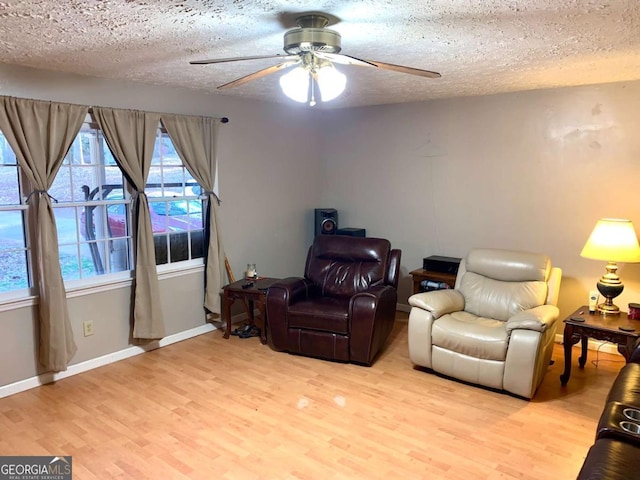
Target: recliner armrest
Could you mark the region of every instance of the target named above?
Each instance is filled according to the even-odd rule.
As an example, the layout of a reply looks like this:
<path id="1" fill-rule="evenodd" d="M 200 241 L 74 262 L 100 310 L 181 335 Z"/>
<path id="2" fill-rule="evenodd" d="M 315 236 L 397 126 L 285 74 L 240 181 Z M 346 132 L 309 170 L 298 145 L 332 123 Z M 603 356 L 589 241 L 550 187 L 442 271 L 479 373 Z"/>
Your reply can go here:
<path id="1" fill-rule="evenodd" d="M 369 288 L 369 289 L 360 292 L 351 297 L 350 303 L 352 306 L 356 300 L 360 297 L 364 297 L 373 296 L 376 300 L 376 301 L 386 295 L 395 295 L 397 298 L 397 293 L 396 289 L 391 286 L 387 285 L 378 285 Z"/>
<path id="2" fill-rule="evenodd" d="M 397 290 L 390 285 L 377 285 L 358 293 L 351 297 L 349 307 L 349 349 L 351 361 L 371 366 L 374 357 L 386 339 L 393 326 L 397 301 Z"/>
<path id="3" fill-rule="evenodd" d="M 282 279 L 272 284 L 269 288 L 274 290 L 279 288 L 285 290 L 286 292 L 285 298 L 287 299 L 289 305 L 307 297 L 311 284 L 307 279 L 299 277 L 287 277 L 289 278 Z"/>
<path id="4" fill-rule="evenodd" d="M 506 323 L 506 330 L 508 334 L 515 329 L 523 329 L 543 332 L 548 328 L 554 324 L 559 315 L 559 309 L 553 305 L 543 305 L 519 312 L 510 318 Z"/>
<path id="5" fill-rule="evenodd" d="M 464 310 L 465 302 L 463 295 L 457 290 L 443 289 L 415 294 L 408 298 L 410 305 L 430 312 L 434 318 L 438 318 L 446 314 Z"/>

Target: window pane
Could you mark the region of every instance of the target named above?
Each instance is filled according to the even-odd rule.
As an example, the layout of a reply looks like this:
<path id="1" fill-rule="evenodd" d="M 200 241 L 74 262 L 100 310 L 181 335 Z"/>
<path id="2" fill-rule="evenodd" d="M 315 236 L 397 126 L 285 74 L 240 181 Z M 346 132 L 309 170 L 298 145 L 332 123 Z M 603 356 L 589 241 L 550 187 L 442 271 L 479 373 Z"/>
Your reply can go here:
<path id="1" fill-rule="evenodd" d="M 188 202 L 189 206 L 189 221 L 190 229 L 195 230 L 204 228 L 204 213 L 202 209 L 202 201 L 198 200 L 191 200 Z"/>
<path id="2" fill-rule="evenodd" d="M 201 231 L 195 231 L 190 234 L 191 239 L 191 255 L 192 259 L 200 258 L 204 258 L 204 231 L 200 230 Z"/>
<path id="3" fill-rule="evenodd" d="M 149 202 L 150 214 L 151 216 L 152 230 L 154 234 L 166 232 L 167 230 L 166 202 L 160 201 Z"/>
<path id="4" fill-rule="evenodd" d="M 109 242 L 110 260 L 110 272 L 128 271 L 132 268 L 130 262 L 131 255 L 130 248 L 130 239 L 115 239 Z"/>
<path id="5" fill-rule="evenodd" d="M 26 247 L 25 243 L 23 223 L 23 216 L 21 211 L 0 211 L 0 252 L 18 249 L 23 249 Z"/>
<path id="6" fill-rule="evenodd" d="M 202 257 L 203 217 L 202 202 L 198 197 L 202 191 L 183 164 L 167 134 L 159 134 L 156 138 L 153 160 L 145 190 L 148 198 L 156 251 L 156 264 L 179 262 Z"/>
<path id="7" fill-rule="evenodd" d="M 96 155 L 104 159 L 103 162 L 106 165 L 116 165 L 117 163 L 110 150 L 105 139 L 100 131 L 98 133 L 100 153 Z"/>
<path id="8" fill-rule="evenodd" d="M 24 237 L 23 216 L 21 211 L 2 211 L 0 214 L 0 292 L 15 290 L 29 287 L 29 280 L 27 262 L 27 251 Z"/>
<path id="9" fill-rule="evenodd" d="M 185 182 L 184 173 L 185 169 L 181 166 L 176 167 L 163 167 L 163 179 L 166 187 L 165 192 L 165 196 L 176 195 L 185 196 L 185 190 L 184 186 Z"/>
<path id="10" fill-rule="evenodd" d="M 101 168 L 97 165 L 74 165 L 70 167 L 70 180 L 69 187 L 73 189 L 73 201 L 80 202 L 87 200 L 90 197 L 93 190 L 101 187 L 102 182 Z M 60 171 L 56 177 L 56 182 L 60 175 Z"/>
<path id="11" fill-rule="evenodd" d="M 64 280 L 75 280 L 80 278 L 80 260 L 75 246 L 68 246 L 64 247 L 60 247 L 59 255 L 59 259 L 62 276 Z"/>
<path id="12" fill-rule="evenodd" d="M 152 157 L 152 166 L 158 165 L 162 165 L 162 156 L 163 151 L 162 146 L 162 135 L 157 135 L 155 140 L 153 156 Z"/>
<path id="13" fill-rule="evenodd" d="M 107 206 L 107 233 L 110 238 L 118 238 L 130 236 L 130 231 L 129 227 L 130 221 L 129 208 L 129 204 L 112 204 Z"/>
<path id="14" fill-rule="evenodd" d="M 204 193 L 204 189 L 198 184 L 194 181 L 190 180 L 186 183 L 185 194 L 188 196 L 199 196 L 203 194 Z"/>
<path id="15" fill-rule="evenodd" d="M 154 235 L 154 243 L 156 260 L 156 264 L 159 265 L 168 263 L 167 246 L 167 235 Z"/>
<path id="16" fill-rule="evenodd" d="M 24 211 L 22 206 L 21 193 L 20 174 L 15 155 L 4 135 L 0 131 L 0 205 L 14 209 L 0 211 L 0 292 L 28 288 L 30 284 L 28 261 L 29 250 L 25 235 Z"/>
<path id="17" fill-rule="evenodd" d="M 9 250 L 2 251 L 0 259 L 0 292 L 5 292 L 13 290 L 29 288 L 27 262 L 27 250 Z"/>
<path id="18" fill-rule="evenodd" d="M 75 248 L 78 241 L 78 231 L 76 219 L 76 207 L 54 207 L 54 212 L 56 223 L 59 245 L 71 245 Z"/>
<path id="19" fill-rule="evenodd" d="M 104 250 L 105 244 L 103 241 L 102 243 L 98 242 L 94 246 L 90 244 L 80 244 L 80 258 L 81 278 L 84 278 L 94 276 L 99 273 L 105 273 L 103 272 L 99 272 L 92 256 L 91 247 L 97 248 L 97 249 L 104 257 Z"/>
<path id="20" fill-rule="evenodd" d="M 151 166 L 147 180 L 147 187 L 160 187 L 162 184 L 162 168 L 155 166 Z"/>
<path id="21" fill-rule="evenodd" d="M 17 163 L 16 159 L 15 154 L 6 139 L 4 135 L 0 131 L 0 164 L 5 165 L 16 165 Z"/>
<path id="22" fill-rule="evenodd" d="M 71 177 L 71 171 L 70 166 L 65 159 L 65 162 L 60 168 L 56 175 L 56 177 L 50 188 L 48 189 L 48 193 L 55 199 L 60 202 L 70 202 L 74 199 L 72 198 Z"/>
<path id="23" fill-rule="evenodd" d="M 121 170 L 116 166 L 107 166 L 109 167 L 104 167 L 105 182 L 107 184 L 123 186 L 123 176 Z"/>
<path id="24" fill-rule="evenodd" d="M 170 258 L 172 263 L 175 262 L 189 260 L 189 243 L 188 232 L 183 233 L 178 233 L 169 235 L 170 247 Z"/>
<path id="25" fill-rule="evenodd" d="M 0 205 L 20 205 L 20 196 L 18 172 L 18 167 L 14 164 L 8 164 L 0 163 Z M 0 134 L 0 140 L 4 138 Z"/>
<path id="26" fill-rule="evenodd" d="M 74 141 L 56 177 L 50 193 L 61 202 L 72 203 L 72 206 L 54 204 L 60 252 L 60 260 L 64 279 L 69 280 L 82 278 L 130 269 L 131 236 L 130 235 L 128 198 L 125 197 L 124 178 L 108 148 L 100 131 L 85 124 Z"/>

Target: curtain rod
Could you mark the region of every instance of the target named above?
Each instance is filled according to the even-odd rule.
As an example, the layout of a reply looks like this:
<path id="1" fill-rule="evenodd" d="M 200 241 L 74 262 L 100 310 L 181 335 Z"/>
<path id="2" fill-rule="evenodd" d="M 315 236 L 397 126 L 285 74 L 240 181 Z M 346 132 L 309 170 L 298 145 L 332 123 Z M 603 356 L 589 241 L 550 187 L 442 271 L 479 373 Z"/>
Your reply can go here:
<path id="1" fill-rule="evenodd" d="M 229 123 L 230 119 L 227 117 L 221 117 L 219 118 L 221 122 L 222 123 Z M 192 116 L 194 115 L 176 114 L 172 114 L 165 112 L 164 111 L 165 114 L 176 115 L 188 116 Z M 93 107 L 89 107 L 88 112 L 88 113 L 92 114 L 93 112 Z M 163 114 L 162 112 L 155 112 L 153 113 L 158 113 Z M 131 109 L 123 109 L 126 110 L 133 110 Z M 112 107 L 107 107 L 110 108 L 114 108 Z M 213 118 L 217 118 L 215 117 L 210 117 Z M 139 110 L 137 111 L 141 111 L 143 110 Z"/>

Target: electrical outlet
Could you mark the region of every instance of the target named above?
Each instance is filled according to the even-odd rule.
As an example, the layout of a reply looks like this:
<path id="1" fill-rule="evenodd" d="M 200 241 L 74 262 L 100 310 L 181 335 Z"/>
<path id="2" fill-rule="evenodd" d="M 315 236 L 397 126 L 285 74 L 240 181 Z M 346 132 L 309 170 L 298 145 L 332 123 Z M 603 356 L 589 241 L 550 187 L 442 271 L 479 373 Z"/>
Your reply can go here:
<path id="1" fill-rule="evenodd" d="M 94 334 L 94 327 L 93 320 L 87 320 L 83 322 L 84 330 L 84 335 L 85 337 L 90 336 Z"/>

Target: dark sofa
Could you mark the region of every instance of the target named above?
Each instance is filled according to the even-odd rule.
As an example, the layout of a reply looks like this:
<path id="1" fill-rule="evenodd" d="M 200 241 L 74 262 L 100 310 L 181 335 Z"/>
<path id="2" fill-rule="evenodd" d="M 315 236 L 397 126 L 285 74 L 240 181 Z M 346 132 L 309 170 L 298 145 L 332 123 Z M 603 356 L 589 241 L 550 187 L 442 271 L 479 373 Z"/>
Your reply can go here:
<path id="1" fill-rule="evenodd" d="M 578 480 L 626 480 L 634 478 L 640 478 L 640 343 L 637 343 L 628 363 L 621 369 L 610 390 L 597 429 L 595 442 L 589 450 L 584 463 L 578 475 Z"/>

